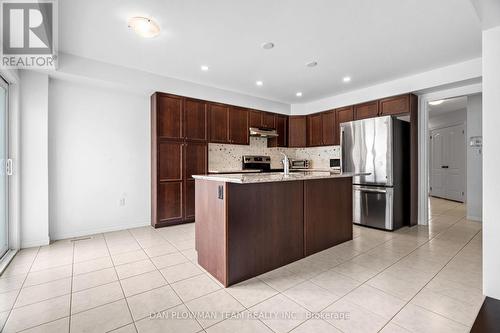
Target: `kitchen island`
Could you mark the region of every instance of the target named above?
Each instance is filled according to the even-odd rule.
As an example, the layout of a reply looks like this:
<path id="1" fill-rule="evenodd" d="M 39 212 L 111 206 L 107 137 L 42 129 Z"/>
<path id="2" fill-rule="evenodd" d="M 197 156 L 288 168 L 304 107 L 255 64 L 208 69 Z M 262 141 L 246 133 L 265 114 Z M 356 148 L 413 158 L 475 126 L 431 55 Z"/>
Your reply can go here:
<path id="1" fill-rule="evenodd" d="M 295 172 L 288 175 L 280 173 L 236 174 L 221 174 L 192 176 L 196 180 L 195 191 L 196 249 L 198 253 L 198 263 L 226 287 L 285 265 L 320 251 L 352 239 L 352 173 L 334 174 L 327 172 Z"/>

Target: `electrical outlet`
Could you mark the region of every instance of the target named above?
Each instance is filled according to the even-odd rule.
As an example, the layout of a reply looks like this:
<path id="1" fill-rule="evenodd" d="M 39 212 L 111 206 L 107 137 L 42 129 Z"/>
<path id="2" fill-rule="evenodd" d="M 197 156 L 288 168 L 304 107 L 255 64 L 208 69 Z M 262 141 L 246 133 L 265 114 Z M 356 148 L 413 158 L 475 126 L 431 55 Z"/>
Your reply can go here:
<path id="1" fill-rule="evenodd" d="M 125 206 L 126 204 L 126 199 L 127 198 L 123 197 L 121 198 L 119 204 L 120 202 L 120 206 Z"/>

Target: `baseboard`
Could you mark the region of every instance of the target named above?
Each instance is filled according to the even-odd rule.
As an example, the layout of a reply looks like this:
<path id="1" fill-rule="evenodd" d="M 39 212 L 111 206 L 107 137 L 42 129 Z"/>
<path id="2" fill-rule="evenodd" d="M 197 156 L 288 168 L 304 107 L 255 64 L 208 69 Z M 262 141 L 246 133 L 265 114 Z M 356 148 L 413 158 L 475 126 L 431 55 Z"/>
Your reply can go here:
<path id="1" fill-rule="evenodd" d="M 101 228 L 85 229 L 67 233 L 56 233 L 50 236 L 52 241 L 65 239 L 85 236 L 102 233 L 122 230 L 135 228 L 140 227 L 149 226 L 151 221 L 147 220 L 149 221 L 145 221 L 137 223 L 125 224 L 110 226 L 105 227 Z"/>
<path id="2" fill-rule="evenodd" d="M 474 216 L 466 216 L 467 219 L 473 221 L 482 222 L 482 217 Z"/>
<path id="3" fill-rule="evenodd" d="M 44 246 L 49 244 L 50 242 L 50 240 L 48 236 L 47 238 L 46 238 L 39 240 L 21 240 L 21 248 L 23 249 L 33 247 Z"/>

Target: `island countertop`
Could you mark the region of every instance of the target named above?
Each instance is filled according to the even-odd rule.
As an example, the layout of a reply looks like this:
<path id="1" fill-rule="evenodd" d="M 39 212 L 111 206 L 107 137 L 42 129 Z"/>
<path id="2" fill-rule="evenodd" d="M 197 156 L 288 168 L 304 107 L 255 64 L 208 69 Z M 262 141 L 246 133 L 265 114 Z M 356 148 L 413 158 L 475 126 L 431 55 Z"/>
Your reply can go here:
<path id="1" fill-rule="evenodd" d="M 241 184 L 263 183 L 272 182 L 295 181 L 300 181 L 318 179 L 343 178 L 352 177 L 361 174 L 357 173 L 335 173 L 324 171 L 313 171 L 309 172 L 292 172 L 288 175 L 284 175 L 283 173 L 264 173 L 246 174 L 242 173 L 232 174 L 221 174 L 199 175 L 193 175 L 192 177 L 196 179 L 213 181 L 234 183 Z"/>

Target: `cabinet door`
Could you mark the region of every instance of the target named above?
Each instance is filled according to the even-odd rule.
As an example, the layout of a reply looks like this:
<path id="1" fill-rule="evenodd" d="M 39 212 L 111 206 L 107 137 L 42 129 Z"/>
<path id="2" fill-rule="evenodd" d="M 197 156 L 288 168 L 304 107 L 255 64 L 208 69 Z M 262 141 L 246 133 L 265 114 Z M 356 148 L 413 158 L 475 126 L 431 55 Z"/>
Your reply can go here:
<path id="1" fill-rule="evenodd" d="M 188 222 L 194 220 L 195 210 L 195 181 L 192 177 L 192 175 L 201 174 L 207 174 L 207 165 L 208 161 L 207 156 L 207 144 L 203 143 L 187 142 L 184 146 L 184 166 L 185 164 L 184 173 L 185 171 L 184 180 L 184 221 Z"/>
<path id="2" fill-rule="evenodd" d="M 158 212 L 158 220 L 162 225 L 166 222 L 171 222 L 173 223 L 182 221 L 183 217 L 183 181 L 176 181 L 174 182 L 168 182 L 160 183 L 158 187 L 158 204 L 157 208 Z"/>
<path id="3" fill-rule="evenodd" d="M 279 137 L 275 138 L 268 139 L 268 147 L 287 147 L 287 118 L 289 117 L 282 115 L 276 115 L 275 118 L 275 123 L 278 136 Z"/>
<path id="4" fill-rule="evenodd" d="M 157 136 L 161 138 L 172 139 L 182 139 L 184 134 L 182 133 L 183 119 L 183 101 L 182 97 L 173 96 L 162 94 L 157 94 Z"/>
<path id="5" fill-rule="evenodd" d="M 248 114 L 248 110 L 241 108 L 234 107 L 230 109 L 229 118 L 229 142 L 232 144 L 249 144 L 249 137 Z"/>
<path id="6" fill-rule="evenodd" d="M 307 145 L 310 146 L 321 146 L 322 144 L 322 130 L 323 132 L 322 125 L 322 117 L 321 113 L 317 113 L 319 114 L 315 114 L 307 116 L 307 138 L 308 136 Z"/>
<path id="7" fill-rule="evenodd" d="M 397 115 L 406 114 L 410 112 L 410 94 L 405 95 L 392 97 L 380 100 L 379 103 L 380 111 L 380 115 Z"/>
<path id="8" fill-rule="evenodd" d="M 259 128 L 257 127 L 262 127 L 262 112 L 253 110 L 250 110 L 249 113 L 249 127 L 254 127 Z"/>
<path id="9" fill-rule="evenodd" d="M 206 102 L 197 100 L 190 99 L 186 99 L 184 103 L 184 133 L 185 139 L 192 140 L 201 141 L 205 141 L 208 139 L 207 134 L 207 107 Z"/>
<path id="10" fill-rule="evenodd" d="M 335 140 L 334 144 L 336 145 L 340 145 L 340 124 L 346 122 L 353 121 L 354 119 L 353 106 L 348 106 L 350 107 L 346 107 L 340 108 L 335 110 L 336 114 L 335 121 Z"/>
<path id="11" fill-rule="evenodd" d="M 274 114 L 266 112 L 262 112 L 262 126 L 266 128 L 275 128 L 275 118 Z"/>
<path id="12" fill-rule="evenodd" d="M 182 170 L 183 166 L 183 143 L 174 141 L 160 141 L 158 144 L 158 179 L 160 182 L 171 181 L 179 181 L 183 179 L 183 174 Z"/>
<path id="13" fill-rule="evenodd" d="M 307 121 L 306 116 L 289 116 L 288 137 L 288 143 L 289 147 L 298 147 L 296 148 L 306 147 L 307 143 Z"/>
<path id="14" fill-rule="evenodd" d="M 207 144 L 203 143 L 187 142 L 184 145 L 184 179 L 189 180 L 193 180 L 192 175 L 207 174 Z"/>
<path id="15" fill-rule="evenodd" d="M 335 143 L 335 111 L 333 110 L 331 111 L 324 112 L 321 114 L 322 118 L 321 120 L 322 124 L 322 144 L 325 145 L 334 145 Z"/>
<path id="16" fill-rule="evenodd" d="M 357 105 L 354 106 L 354 111 L 356 121 L 357 120 L 375 117 L 379 116 L 378 101 L 373 101 L 371 102 L 365 103 Z"/>
<path id="17" fill-rule="evenodd" d="M 229 107 L 225 105 L 217 104 L 209 104 L 210 122 L 210 142 L 219 143 L 228 143 L 229 137 L 228 139 L 229 114 Z"/>
<path id="18" fill-rule="evenodd" d="M 194 221 L 195 217 L 195 181 L 194 179 L 192 180 L 186 180 L 184 184 L 184 195 L 185 193 L 184 202 L 184 221 L 189 222 Z"/>

